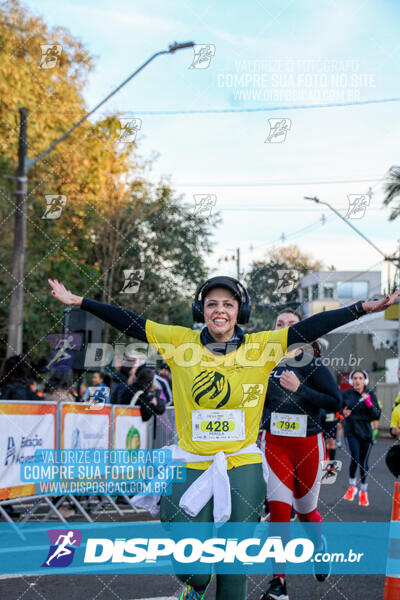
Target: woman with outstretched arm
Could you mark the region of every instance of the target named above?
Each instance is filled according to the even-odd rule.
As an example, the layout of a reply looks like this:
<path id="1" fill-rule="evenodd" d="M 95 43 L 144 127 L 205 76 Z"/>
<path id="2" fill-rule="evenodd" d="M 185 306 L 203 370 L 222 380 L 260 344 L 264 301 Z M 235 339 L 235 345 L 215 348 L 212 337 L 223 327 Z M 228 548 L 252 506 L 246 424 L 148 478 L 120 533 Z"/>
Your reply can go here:
<path id="1" fill-rule="evenodd" d="M 223 275 L 207 280 L 197 289 L 192 307 L 194 321 L 206 324 L 201 332 L 185 327 L 159 324 L 121 307 L 102 303 L 75 295 L 57 280 L 49 280 L 53 296 L 65 304 L 79 307 L 92 313 L 127 335 L 148 343 L 161 352 L 165 350 L 164 359 L 171 368 L 178 443 L 173 449 L 173 458 L 187 463 L 186 481 L 173 483 L 171 495 L 162 497 L 160 507 L 162 521 L 194 522 L 259 521 L 265 497 L 267 470 L 263 469 L 262 454 L 256 444 L 269 376 L 273 368 L 279 363 L 289 346 L 309 343 L 342 325 L 359 318 L 367 313 L 381 311 L 394 303 L 400 291 L 379 301 L 360 301 L 350 306 L 317 314 L 309 318 L 278 330 L 244 333 L 240 326 L 249 322 L 251 307 L 250 299 L 246 289 L 238 280 Z M 247 580 L 244 574 L 217 574 L 216 600 L 244 600 L 247 595 Z M 180 596 L 181 600 L 202 600 L 211 579 L 211 565 L 210 574 L 177 575 L 186 585 Z"/>

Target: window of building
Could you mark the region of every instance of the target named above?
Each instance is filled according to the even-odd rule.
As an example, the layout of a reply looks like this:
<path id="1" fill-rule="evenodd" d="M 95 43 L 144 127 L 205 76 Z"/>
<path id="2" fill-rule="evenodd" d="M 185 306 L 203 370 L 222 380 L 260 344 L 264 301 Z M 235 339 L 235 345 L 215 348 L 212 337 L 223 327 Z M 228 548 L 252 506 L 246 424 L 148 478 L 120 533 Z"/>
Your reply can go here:
<path id="1" fill-rule="evenodd" d="M 318 284 L 313 284 L 312 287 L 312 300 L 317 300 L 318 298 L 319 288 Z"/>
<path id="2" fill-rule="evenodd" d="M 368 282 L 364 281 L 356 281 L 352 282 L 348 281 L 346 282 L 338 282 L 337 287 L 337 294 L 339 298 L 366 298 L 368 295 Z"/>
<path id="3" fill-rule="evenodd" d="M 329 299 L 334 297 L 334 287 L 335 287 L 333 283 L 324 283 L 323 288 L 323 296 L 325 299 Z"/>
<path id="4" fill-rule="evenodd" d="M 307 287 L 303 288 L 302 289 L 303 297 L 303 301 L 305 302 L 309 301 L 309 288 Z"/>

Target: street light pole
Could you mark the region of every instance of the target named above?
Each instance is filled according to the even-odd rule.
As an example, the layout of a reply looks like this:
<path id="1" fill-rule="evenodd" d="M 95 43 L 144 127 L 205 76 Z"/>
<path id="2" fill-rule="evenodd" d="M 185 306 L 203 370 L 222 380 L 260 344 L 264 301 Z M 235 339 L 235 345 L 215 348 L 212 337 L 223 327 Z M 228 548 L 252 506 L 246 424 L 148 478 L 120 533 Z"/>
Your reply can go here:
<path id="1" fill-rule="evenodd" d="M 167 50 L 156 52 L 90 111 L 78 121 L 66 132 L 35 158 L 31 159 L 27 157 L 27 118 L 28 110 L 20 107 L 20 125 L 18 159 L 15 211 L 13 265 L 12 270 L 13 286 L 10 303 L 8 330 L 8 340 L 6 354 L 7 358 L 15 354 L 21 354 L 22 350 L 23 314 L 23 291 L 26 233 L 26 204 L 28 181 L 27 177 L 29 170 L 46 156 L 61 142 L 65 139 L 78 127 L 150 63 L 157 57 L 164 54 L 172 54 L 179 50 L 195 46 L 194 42 L 187 42 L 181 43 L 176 42 L 170 44 Z"/>
<path id="2" fill-rule="evenodd" d="M 8 332 L 7 358 L 14 354 L 19 354 L 22 350 L 23 299 L 24 288 L 23 287 L 26 233 L 26 208 L 27 186 L 27 162 L 26 158 L 27 150 L 27 120 L 28 110 L 25 108 L 19 108 L 20 122 L 18 152 L 18 162 L 15 201 L 14 242 L 14 247 L 12 271 L 12 289 L 10 301 Z"/>
<path id="3" fill-rule="evenodd" d="M 327 202 L 323 201 L 316 197 L 304 197 L 304 199 L 316 202 L 316 203 L 325 205 L 329 208 L 345 222 L 349 226 L 383 256 L 385 261 L 389 261 L 394 263 L 398 271 L 399 283 L 400 281 L 400 245 L 399 248 L 399 256 L 390 257 L 386 255 L 370 240 L 360 231 L 344 217 L 333 207 Z M 398 388 L 400 393 L 400 303 L 396 302 L 398 303 L 398 329 L 397 334 L 398 368 L 399 383 Z M 388 294 L 390 294 L 390 290 L 388 288 Z M 399 298 L 396 299 L 399 301 Z"/>

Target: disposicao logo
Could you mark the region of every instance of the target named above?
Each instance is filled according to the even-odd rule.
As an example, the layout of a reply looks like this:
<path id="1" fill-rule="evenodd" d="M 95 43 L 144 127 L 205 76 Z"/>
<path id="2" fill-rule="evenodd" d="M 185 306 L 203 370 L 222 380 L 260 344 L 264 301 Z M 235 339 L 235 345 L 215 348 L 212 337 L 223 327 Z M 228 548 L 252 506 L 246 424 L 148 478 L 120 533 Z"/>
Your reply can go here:
<path id="1" fill-rule="evenodd" d="M 42 565 L 42 567 L 52 567 L 56 568 L 69 566 L 72 562 L 75 552 L 75 548 L 81 546 L 82 534 L 81 530 L 71 529 L 53 529 L 47 531 L 48 537 L 49 535 L 50 546 L 47 558 Z"/>
<path id="2" fill-rule="evenodd" d="M 279 536 L 271 536 L 264 542 L 257 538 L 248 538 L 243 540 L 220 538 L 210 538 L 204 541 L 194 538 L 185 538 L 178 541 L 168 538 L 135 538 L 129 539 L 121 538 L 113 540 L 105 538 L 91 538 L 87 540 L 84 563 L 104 563 L 112 559 L 112 563 L 156 563 L 159 558 L 169 557 L 182 564 L 195 563 L 233 563 L 237 561 L 248 565 L 266 562 L 268 558 L 280 563 L 290 562 L 295 563 L 301 563 L 309 561 L 314 553 L 314 543 L 306 538 L 297 538 L 290 541 L 285 545 Z M 257 549 L 259 554 L 246 554 L 250 547 Z"/>

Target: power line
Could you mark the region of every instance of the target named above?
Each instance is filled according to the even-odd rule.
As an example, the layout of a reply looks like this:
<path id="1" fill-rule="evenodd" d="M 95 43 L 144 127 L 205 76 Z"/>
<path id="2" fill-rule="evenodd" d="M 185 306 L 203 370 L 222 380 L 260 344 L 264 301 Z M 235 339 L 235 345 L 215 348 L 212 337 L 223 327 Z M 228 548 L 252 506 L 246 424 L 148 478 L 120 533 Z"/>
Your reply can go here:
<path id="1" fill-rule="evenodd" d="M 303 208 L 299 206 L 287 206 L 277 205 L 277 207 L 272 206 L 268 207 L 257 206 L 241 207 L 222 207 L 218 209 L 219 211 L 236 212 L 299 212 L 303 213 L 310 212 L 319 212 L 324 209 L 315 209 Z M 382 212 L 386 207 L 380 208 L 381 207 L 372 208 L 368 208 L 368 212 L 374 211 L 378 211 Z M 347 211 L 349 207 L 340 207 L 336 210 L 343 211 Z"/>
<path id="2" fill-rule="evenodd" d="M 163 110 L 147 111 L 143 110 L 135 111 L 118 112 L 117 115 L 127 115 L 131 116 L 142 115 L 156 116 L 171 115 L 213 114 L 234 113 L 245 113 L 268 112 L 284 110 L 304 110 L 325 108 L 340 107 L 357 106 L 395 102 L 399 102 L 400 98 L 396 97 L 392 98 L 374 99 L 370 100 L 332 103 L 287 105 L 253 108 L 234 108 L 212 109 L 169 110 Z"/>
<path id="3" fill-rule="evenodd" d="M 204 183 L 199 182 L 191 183 L 175 183 L 173 187 L 266 187 L 308 185 L 324 185 L 341 184 L 354 183 L 375 182 L 378 177 L 371 177 L 373 178 L 353 179 L 332 180 L 310 181 L 283 181 L 261 182 L 240 182 L 234 183 L 230 182 Z M 378 182 L 383 179 L 381 177 Z"/>

